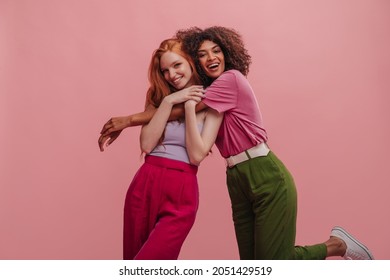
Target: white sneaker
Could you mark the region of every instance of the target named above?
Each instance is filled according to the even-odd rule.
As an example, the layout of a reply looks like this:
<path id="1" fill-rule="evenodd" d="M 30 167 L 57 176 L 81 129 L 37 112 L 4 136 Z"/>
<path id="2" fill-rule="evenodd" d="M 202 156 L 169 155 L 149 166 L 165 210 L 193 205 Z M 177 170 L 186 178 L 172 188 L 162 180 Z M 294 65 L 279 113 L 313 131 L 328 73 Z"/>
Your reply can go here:
<path id="1" fill-rule="evenodd" d="M 345 242 L 347 246 L 346 252 L 343 258 L 349 260 L 373 260 L 374 258 L 368 248 L 343 229 L 343 228 L 337 226 L 332 229 L 330 237 L 331 236 L 333 236 L 339 238 Z"/>

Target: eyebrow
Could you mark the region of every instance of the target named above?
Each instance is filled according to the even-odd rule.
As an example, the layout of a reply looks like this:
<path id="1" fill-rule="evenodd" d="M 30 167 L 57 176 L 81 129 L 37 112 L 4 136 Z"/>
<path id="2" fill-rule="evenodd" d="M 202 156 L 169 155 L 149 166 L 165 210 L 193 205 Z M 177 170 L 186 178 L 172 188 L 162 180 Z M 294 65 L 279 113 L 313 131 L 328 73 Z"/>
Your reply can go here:
<path id="1" fill-rule="evenodd" d="M 220 46 L 217 44 L 216 44 L 212 47 L 211 48 L 212 50 Z M 205 52 L 208 50 L 202 49 L 201 49 L 197 51 L 199 52 L 197 53 L 201 52 Z"/>
<path id="2" fill-rule="evenodd" d="M 172 62 L 168 67 L 168 68 L 175 64 L 180 62 L 180 60 L 176 60 Z M 160 65 L 160 70 L 162 71 L 168 69 L 166 68 L 161 67 L 161 63 Z"/>

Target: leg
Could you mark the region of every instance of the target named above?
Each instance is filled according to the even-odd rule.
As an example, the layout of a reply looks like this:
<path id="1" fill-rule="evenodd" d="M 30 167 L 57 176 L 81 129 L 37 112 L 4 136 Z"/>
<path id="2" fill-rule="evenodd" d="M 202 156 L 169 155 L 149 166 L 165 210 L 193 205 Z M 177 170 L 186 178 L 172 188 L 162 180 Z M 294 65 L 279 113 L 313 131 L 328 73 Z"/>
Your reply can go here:
<path id="1" fill-rule="evenodd" d="M 249 260 L 254 259 L 254 215 L 248 195 L 245 192 L 241 184 L 240 185 L 239 175 L 234 168 L 227 171 L 228 174 L 227 179 L 227 184 L 232 207 L 232 214 L 235 230 L 236 238 L 238 246 L 239 251 L 240 259 L 245 260 Z"/>
<path id="2" fill-rule="evenodd" d="M 145 260 L 149 259 L 168 260 L 172 260 L 177 259 L 183 243 L 194 223 L 198 206 L 198 189 L 196 177 L 195 175 L 183 172 L 177 170 L 167 169 L 161 182 L 161 199 L 156 224 L 142 247 L 137 254 L 134 259 Z"/>
<path id="3" fill-rule="evenodd" d="M 178 213 L 170 213 L 160 218 L 144 244 L 134 259 L 139 260 L 174 260 L 178 259 L 181 248 L 195 220 L 196 211 L 190 207 L 187 209 L 183 209 Z"/>
<path id="4" fill-rule="evenodd" d="M 238 165 L 237 168 L 242 177 L 241 181 L 246 182 L 247 186 L 251 193 L 251 197 L 253 204 L 255 226 L 254 231 L 254 243 L 255 259 L 324 259 L 326 256 L 326 248 L 325 244 L 302 247 L 295 247 L 297 204 L 297 199 L 295 185 L 293 180 L 290 174 L 281 161 L 271 152 L 267 156 L 254 158 Z"/>
<path id="5" fill-rule="evenodd" d="M 275 208 L 279 208 L 279 213 L 272 213 L 271 216 L 276 215 L 276 220 L 279 220 L 281 226 L 283 224 L 282 228 L 279 228 L 280 237 L 278 238 L 280 246 L 274 256 L 275 259 L 286 259 L 309 260 L 322 260 L 326 258 L 326 246 L 324 243 L 306 246 L 295 246 L 296 228 L 297 204 L 297 197 L 295 184 L 293 178 L 290 173 L 281 161 L 271 152 L 269 157 L 270 163 L 275 169 L 275 174 L 279 174 L 280 178 L 275 198 L 281 198 L 273 201 Z M 285 213 L 284 217 L 280 216 L 281 211 Z M 283 241 L 279 239 L 286 239 Z"/>
<path id="6" fill-rule="evenodd" d="M 123 259 L 132 261 L 148 238 L 155 225 L 157 218 L 159 198 L 159 193 L 157 192 L 159 180 L 159 171 L 156 167 L 147 164 L 143 164 L 133 179 L 131 183 L 125 199 L 124 212 L 123 245 Z M 156 193 L 152 195 L 154 191 Z"/>

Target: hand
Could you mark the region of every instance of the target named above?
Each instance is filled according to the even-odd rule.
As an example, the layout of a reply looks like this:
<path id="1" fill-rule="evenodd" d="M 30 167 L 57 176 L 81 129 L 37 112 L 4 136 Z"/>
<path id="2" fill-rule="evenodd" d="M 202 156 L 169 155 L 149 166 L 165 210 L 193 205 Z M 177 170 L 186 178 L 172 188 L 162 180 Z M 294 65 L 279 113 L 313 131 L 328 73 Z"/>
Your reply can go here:
<path id="1" fill-rule="evenodd" d="M 203 86 L 195 85 L 170 94 L 164 98 L 165 101 L 170 103 L 173 105 L 185 102 L 189 100 L 193 100 L 197 103 L 201 101 L 204 96 L 204 91 Z"/>
<path id="2" fill-rule="evenodd" d="M 123 117 L 115 117 L 106 122 L 101 131 L 101 134 L 98 140 L 98 144 L 101 151 L 104 151 L 104 146 L 108 146 L 113 142 L 115 141 L 118 136 L 119 136 L 123 129 L 129 126 L 131 126 L 131 120 L 130 116 L 127 116 Z"/>
<path id="3" fill-rule="evenodd" d="M 120 131 L 115 131 L 107 135 L 102 135 L 99 137 L 98 144 L 101 152 L 105 151 L 104 150 L 104 146 L 108 147 L 111 143 L 115 141 L 118 136 L 119 136 L 122 131 L 123 130 L 118 130 Z"/>

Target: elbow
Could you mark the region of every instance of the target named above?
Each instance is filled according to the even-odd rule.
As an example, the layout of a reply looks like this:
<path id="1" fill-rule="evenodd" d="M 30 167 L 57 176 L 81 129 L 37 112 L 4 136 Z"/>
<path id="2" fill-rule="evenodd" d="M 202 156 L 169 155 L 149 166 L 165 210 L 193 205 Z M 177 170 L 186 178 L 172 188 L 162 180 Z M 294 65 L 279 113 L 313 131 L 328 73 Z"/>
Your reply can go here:
<path id="1" fill-rule="evenodd" d="M 150 154 L 152 151 L 152 149 L 149 149 L 141 148 L 142 153 L 146 154 Z"/>
<path id="2" fill-rule="evenodd" d="M 199 166 L 201 161 L 191 158 L 189 160 L 191 165 Z"/>
<path id="3" fill-rule="evenodd" d="M 155 147 L 148 143 L 141 143 L 141 149 L 142 153 L 148 154 L 152 152 L 154 148 Z"/>
<path id="4" fill-rule="evenodd" d="M 190 164 L 194 165 L 199 166 L 200 164 L 206 156 L 207 155 L 199 154 L 189 154 L 189 158 Z"/>
<path id="5" fill-rule="evenodd" d="M 140 146 L 142 153 L 148 154 L 151 153 L 158 144 L 158 141 L 156 140 L 152 137 L 147 137 L 145 134 L 144 136 L 141 132 L 140 141 Z"/>

